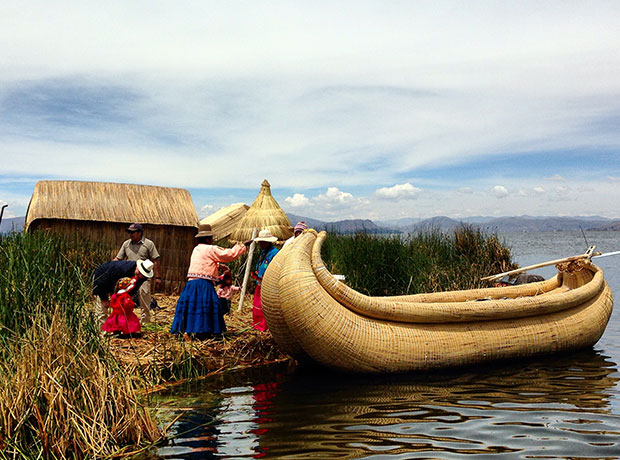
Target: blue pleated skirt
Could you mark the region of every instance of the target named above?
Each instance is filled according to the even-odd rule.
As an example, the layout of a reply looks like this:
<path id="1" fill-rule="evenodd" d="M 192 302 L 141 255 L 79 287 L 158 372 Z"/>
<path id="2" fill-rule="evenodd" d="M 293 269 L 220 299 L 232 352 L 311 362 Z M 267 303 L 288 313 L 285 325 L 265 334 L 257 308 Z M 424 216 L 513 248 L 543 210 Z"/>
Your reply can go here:
<path id="1" fill-rule="evenodd" d="M 177 302 L 174 319 L 171 328 L 171 333 L 220 334 L 226 330 L 226 327 L 220 302 L 212 282 L 201 279 L 188 280 Z"/>

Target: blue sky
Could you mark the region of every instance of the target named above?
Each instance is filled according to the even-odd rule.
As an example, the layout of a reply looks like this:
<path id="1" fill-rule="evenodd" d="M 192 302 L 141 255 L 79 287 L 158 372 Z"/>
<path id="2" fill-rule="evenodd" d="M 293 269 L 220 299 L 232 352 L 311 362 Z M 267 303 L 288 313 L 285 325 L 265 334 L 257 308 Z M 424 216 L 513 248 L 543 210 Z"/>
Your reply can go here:
<path id="1" fill-rule="evenodd" d="M 616 2 L 489 2 L 269 1 L 103 2 L 99 3 L 10 1 L 0 4 L 0 202 L 9 203 L 5 216 L 23 216 L 36 182 L 43 179 L 94 180 L 189 188 L 200 217 L 234 202 L 252 203 L 264 178 L 269 180 L 278 203 L 288 212 L 326 220 L 351 218 L 392 219 L 401 217 L 535 215 L 599 215 L 620 219 L 620 10 Z"/>

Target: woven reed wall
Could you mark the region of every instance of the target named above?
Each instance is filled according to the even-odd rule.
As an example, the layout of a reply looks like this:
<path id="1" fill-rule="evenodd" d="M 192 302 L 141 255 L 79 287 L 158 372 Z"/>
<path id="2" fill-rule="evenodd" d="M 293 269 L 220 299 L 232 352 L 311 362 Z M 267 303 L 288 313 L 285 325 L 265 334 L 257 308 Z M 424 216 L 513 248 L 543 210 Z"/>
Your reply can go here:
<path id="1" fill-rule="evenodd" d="M 144 224 L 144 236 L 154 242 L 160 255 L 160 275 L 162 279 L 162 290 L 167 293 L 178 293 L 184 287 L 191 253 L 195 245 L 196 228 L 167 225 L 158 225 Z M 31 222 L 28 231 L 50 231 L 62 234 L 68 237 L 83 240 L 100 241 L 110 249 L 110 260 L 115 257 L 121 245 L 129 237 L 125 230 L 131 222 L 103 222 L 57 219 L 39 219 Z"/>

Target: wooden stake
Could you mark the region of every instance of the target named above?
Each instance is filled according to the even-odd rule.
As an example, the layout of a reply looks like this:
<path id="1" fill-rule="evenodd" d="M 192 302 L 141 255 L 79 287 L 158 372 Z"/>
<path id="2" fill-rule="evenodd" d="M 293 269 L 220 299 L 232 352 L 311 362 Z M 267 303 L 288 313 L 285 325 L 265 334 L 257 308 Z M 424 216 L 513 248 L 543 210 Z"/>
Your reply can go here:
<path id="1" fill-rule="evenodd" d="M 242 288 L 240 293 L 239 304 L 236 312 L 240 312 L 242 308 L 246 291 L 250 273 L 255 245 L 254 238 L 256 238 L 258 232 L 258 228 L 254 228 L 252 234 L 252 242 L 249 247 L 248 252 L 248 256 L 246 260 L 246 264 Z"/>
<path id="2" fill-rule="evenodd" d="M 532 269 L 539 268 L 565 262 L 569 262 L 582 259 L 589 259 L 592 257 L 595 247 L 596 246 L 591 246 L 584 254 L 540 263 L 505 272 L 494 275 L 481 278 L 482 281 L 491 281 L 499 279 L 503 277 L 524 272 Z"/>

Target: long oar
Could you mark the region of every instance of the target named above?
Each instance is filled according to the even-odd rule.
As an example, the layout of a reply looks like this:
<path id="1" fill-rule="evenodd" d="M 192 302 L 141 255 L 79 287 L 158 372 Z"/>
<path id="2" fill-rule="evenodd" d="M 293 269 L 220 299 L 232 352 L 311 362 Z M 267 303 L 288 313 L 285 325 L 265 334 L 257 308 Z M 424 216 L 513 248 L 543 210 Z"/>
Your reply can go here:
<path id="1" fill-rule="evenodd" d="M 592 259 L 604 257 L 618 255 L 620 255 L 620 251 L 616 251 L 607 253 L 599 254 L 598 254 L 592 257 Z"/>
<path id="2" fill-rule="evenodd" d="M 242 287 L 240 294 L 239 303 L 237 310 L 237 312 L 240 312 L 242 308 L 248 282 L 251 269 L 254 250 L 256 244 L 254 241 L 257 235 L 258 229 L 254 227 L 252 234 L 252 242 L 249 247 L 244 276 Z"/>
<path id="3" fill-rule="evenodd" d="M 524 272 L 532 269 L 539 268 L 565 262 L 569 262 L 584 259 L 589 259 L 593 257 L 595 246 L 590 246 L 584 254 L 540 263 L 505 272 L 494 275 L 481 278 L 482 281 L 491 281 L 502 278 L 502 277 L 516 274 Z M 598 258 L 602 255 L 597 255 Z"/>

